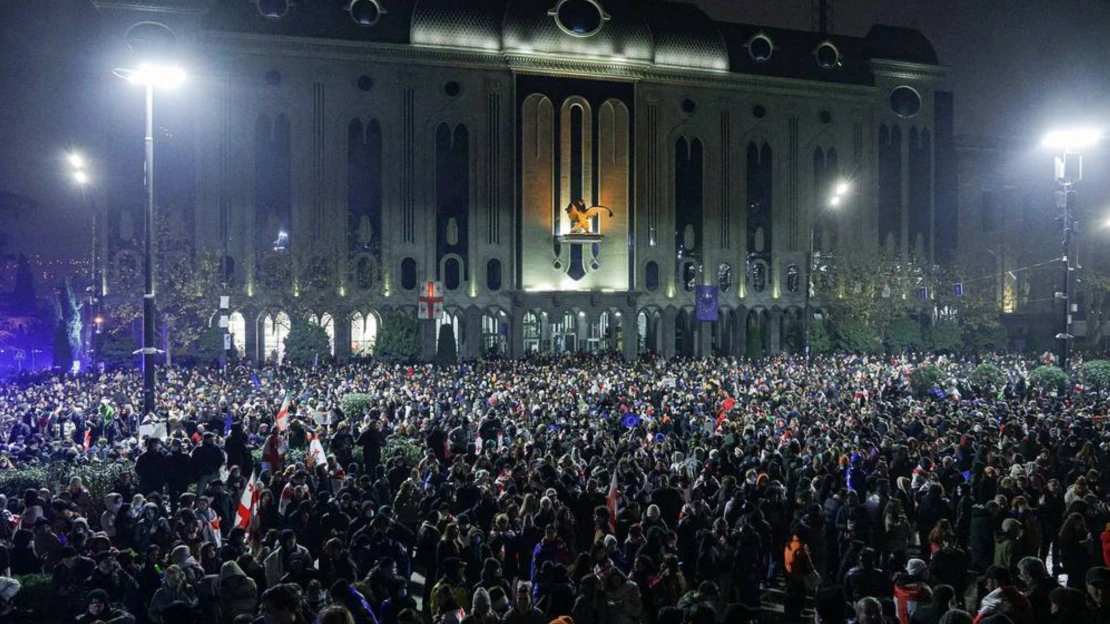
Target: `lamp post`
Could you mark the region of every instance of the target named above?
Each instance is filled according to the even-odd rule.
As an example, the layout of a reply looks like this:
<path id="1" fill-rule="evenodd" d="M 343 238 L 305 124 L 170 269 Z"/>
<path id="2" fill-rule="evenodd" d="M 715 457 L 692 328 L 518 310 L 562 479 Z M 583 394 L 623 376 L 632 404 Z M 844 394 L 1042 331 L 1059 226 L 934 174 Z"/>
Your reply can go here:
<path id="1" fill-rule="evenodd" d="M 814 255 L 816 218 L 810 218 L 809 241 L 807 253 L 807 269 L 806 276 L 807 280 L 804 301 L 803 327 L 802 328 L 803 334 L 804 356 L 807 364 L 810 360 L 810 339 L 809 330 L 812 317 L 811 300 L 811 292 L 815 286 L 812 277 L 815 268 Z M 835 209 L 840 206 L 844 197 L 851 191 L 851 184 L 847 181 L 840 181 L 836 186 L 833 193 L 828 202 L 828 206 Z"/>
<path id="2" fill-rule="evenodd" d="M 1072 336 L 1071 331 L 1072 314 L 1077 308 L 1071 301 L 1072 289 L 1074 226 L 1071 211 L 1072 203 L 1075 193 L 1074 187 L 1082 178 L 1082 157 L 1079 149 L 1096 144 L 1099 139 L 1102 131 L 1089 128 L 1075 128 L 1048 132 L 1043 141 L 1044 146 L 1058 151 L 1061 155 L 1055 157 L 1056 205 L 1060 210 L 1063 230 L 1063 254 L 1062 258 L 1063 278 L 1062 291 L 1055 296 L 1062 300 L 1061 332 L 1055 335 L 1059 345 L 1058 361 L 1061 369 L 1068 371 Z"/>
<path id="3" fill-rule="evenodd" d="M 115 69 L 115 74 L 133 84 L 145 86 L 145 165 L 146 209 L 144 215 L 144 293 L 142 318 L 143 322 L 142 343 L 143 405 L 142 417 L 154 413 L 155 403 L 155 384 L 154 357 L 158 351 L 155 347 L 155 297 L 153 264 L 154 260 L 154 150 L 153 127 L 153 96 L 155 87 L 173 88 L 185 81 L 185 72 L 177 67 L 143 63 L 136 69 Z"/>
<path id="4" fill-rule="evenodd" d="M 91 235 L 91 253 L 90 278 L 92 283 L 91 290 L 91 299 L 86 313 L 87 347 L 91 363 L 95 367 L 97 359 L 96 348 L 96 336 L 100 329 L 100 307 L 103 294 L 101 290 L 101 283 L 99 273 L 98 240 L 98 231 L 99 213 L 94 196 L 87 190 L 91 179 L 85 167 L 85 160 L 78 152 L 71 152 L 65 157 L 72 169 L 73 180 L 81 189 L 87 201 L 92 220 Z"/>

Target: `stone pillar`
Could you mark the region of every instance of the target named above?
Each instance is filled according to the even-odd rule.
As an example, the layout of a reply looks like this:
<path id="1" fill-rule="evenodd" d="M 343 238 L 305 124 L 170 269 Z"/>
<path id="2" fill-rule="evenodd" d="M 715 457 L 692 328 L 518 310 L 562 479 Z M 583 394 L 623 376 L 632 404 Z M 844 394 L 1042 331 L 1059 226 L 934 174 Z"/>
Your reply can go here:
<path id="1" fill-rule="evenodd" d="M 437 339 L 436 324 L 434 320 L 420 320 L 420 331 L 422 339 L 421 360 L 427 362 L 434 361 L 436 353 Z"/>
<path id="2" fill-rule="evenodd" d="M 622 356 L 627 361 L 634 361 L 638 356 L 638 344 L 637 315 L 634 308 L 628 308 L 622 311 L 621 322 Z"/>
<path id="3" fill-rule="evenodd" d="M 514 305 L 507 322 L 509 326 L 508 331 L 508 355 L 513 358 L 519 358 L 524 355 L 523 318 L 525 312 L 526 311 Z"/>
<path id="4" fill-rule="evenodd" d="M 697 322 L 697 334 L 696 355 L 700 357 L 706 357 L 713 354 L 712 343 L 712 334 L 714 322 Z"/>
<path id="5" fill-rule="evenodd" d="M 664 359 L 670 359 L 675 356 L 676 348 L 674 334 L 675 336 L 675 327 L 677 312 L 669 308 L 663 311 L 662 328 L 663 332 L 661 354 Z"/>
<path id="6" fill-rule="evenodd" d="M 464 325 L 462 331 L 462 337 L 460 353 L 460 358 L 465 359 L 477 359 L 481 357 L 482 331 L 481 321 L 482 319 L 482 313 L 480 309 L 472 307 L 466 310 L 464 316 Z"/>
<path id="7" fill-rule="evenodd" d="M 733 347 L 732 352 L 735 357 L 743 357 L 746 352 L 747 328 L 747 317 L 748 313 L 746 308 L 742 307 L 737 310 L 735 317 L 736 322 L 733 331 Z"/>
<path id="8" fill-rule="evenodd" d="M 771 310 L 769 317 L 770 328 L 769 341 L 769 355 L 778 355 L 781 351 L 781 327 L 782 311 L 777 308 Z"/>
<path id="9" fill-rule="evenodd" d="M 259 340 L 262 338 L 258 335 L 258 329 L 259 323 L 257 310 L 247 308 L 240 311 L 244 315 L 245 335 L 245 343 L 244 347 L 246 359 L 253 361 L 261 361 L 258 355 Z"/>
<path id="10" fill-rule="evenodd" d="M 345 308 L 340 308 L 335 314 L 333 318 L 335 358 L 340 363 L 346 363 L 350 360 L 351 352 L 351 321 L 350 319 L 351 311 Z"/>

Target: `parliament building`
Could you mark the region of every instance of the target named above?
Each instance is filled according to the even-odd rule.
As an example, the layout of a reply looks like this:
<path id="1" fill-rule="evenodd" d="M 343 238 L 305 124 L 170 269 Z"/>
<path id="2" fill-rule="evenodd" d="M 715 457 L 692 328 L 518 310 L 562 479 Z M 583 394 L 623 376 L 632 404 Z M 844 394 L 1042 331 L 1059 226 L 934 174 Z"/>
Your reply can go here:
<path id="1" fill-rule="evenodd" d="M 952 247 L 937 220 L 954 211 L 945 180 L 952 143 L 952 95 L 937 89 L 946 72 L 930 43 L 916 30 L 875 25 L 864 38 L 715 21 L 693 4 L 676 0 L 93 0 L 100 13 L 97 64 L 104 76 L 96 111 L 111 158 L 100 250 L 106 294 L 129 287 L 143 256 L 143 95 L 111 74 L 140 62 L 142 49 L 172 49 L 189 80 L 176 90 L 155 91 L 155 186 L 162 253 L 218 256 L 226 285 L 212 297 L 229 296 L 230 329 L 239 354 L 255 359 L 280 358 L 292 318 L 324 325 L 339 360 L 369 352 L 381 327 L 443 297 L 440 319 L 422 324 L 430 350 L 439 324 L 452 324 L 461 358 L 546 352 L 617 350 L 629 358 L 648 351 L 673 356 L 785 351 L 801 325 L 812 256 L 882 246 L 906 257 L 942 260 Z M 697 321 L 694 296 L 698 285 L 717 286 L 718 321 Z M 828 199 L 845 181 L 849 190 L 833 210 Z"/>

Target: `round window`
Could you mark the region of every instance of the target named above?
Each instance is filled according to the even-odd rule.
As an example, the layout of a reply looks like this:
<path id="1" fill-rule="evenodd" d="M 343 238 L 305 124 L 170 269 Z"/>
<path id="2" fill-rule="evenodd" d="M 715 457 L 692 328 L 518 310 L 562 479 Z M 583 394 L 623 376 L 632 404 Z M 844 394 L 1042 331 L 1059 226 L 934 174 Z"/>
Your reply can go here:
<path id="1" fill-rule="evenodd" d="M 689 99 L 684 99 L 681 104 L 682 111 L 688 114 L 693 113 L 696 109 L 696 104 L 693 100 Z"/>
<path id="2" fill-rule="evenodd" d="M 764 34 L 760 33 L 751 38 L 748 42 L 747 47 L 751 58 L 757 62 L 761 63 L 769 61 L 774 51 L 774 47 L 770 38 Z"/>
<path id="3" fill-rule="evenodd" d="M 901 117 L 911 117 L 917 114 L 920 110 L 922 104 L 920 94 L 914 89 L 907 86 L 899 86 L 892 91 L 890 95 L 890 105 L 892 110 Z"/>
<path id="4" fill-rule="evenodd" d="M 817 64 L 824 69 L 832 69 L 838 66 L 840 62 L 840 54 L 837 48 L 830 42 L 824 42 L 817 47 L 814 52 L 814 56 Z"/>
<path id="5" fill-rule="evenodd" d="M 451 81 L 444 84 L 444 92 L 450 97 L 457 97 L 461 92 L 461 85 L 457 82 Z"/>
<path id="6" fill-rule="evenodd" d="M 368 27 L 375 25 L 380 19 L 383 12 L 377 1 L 378 0 L 354 0 L 349 8 L 351 17 L 359 26 Z"/>
<path id="7" fill-rule="evenodd" d="M 822 124 L 828 124 L 832 122 L 832 114 L 828 111 L 821 111 L 819 114 L 819 119 Z"/>
<path id="8" fill-rule="evenodd" d="M 289 4 L 288 0 L 257 0 L 257 5 L 259 13 L 264 17 L 272 19 L 278 19 L 284 17 L 288 12 L 289 8 Z"/>
<path id="9" fill-rule="evenodd" d="M 554 17 L 558 26 L 569 35 L 580 37 L 589 37 L 599 32 L 607 18 L 602 9 L 595 0 L 560 0 L 554 9 L 550 12 Z"/>
<path id="10" fill-rule="evenodd" d="M 362 75 L 357 78 L 356 83 L 357 88 L 361 91 L 365 92 L 369 91 L 373 88 L 374 84 L 373 80 L 370 76 Z"/>
<path id="11" fill-rule="evenodd" d="M 764 118 L 766 115 L 766 108 L 761 105 L 754 105 L 752 111 L 752 113 L 755 118 L 760 119 Z"/>

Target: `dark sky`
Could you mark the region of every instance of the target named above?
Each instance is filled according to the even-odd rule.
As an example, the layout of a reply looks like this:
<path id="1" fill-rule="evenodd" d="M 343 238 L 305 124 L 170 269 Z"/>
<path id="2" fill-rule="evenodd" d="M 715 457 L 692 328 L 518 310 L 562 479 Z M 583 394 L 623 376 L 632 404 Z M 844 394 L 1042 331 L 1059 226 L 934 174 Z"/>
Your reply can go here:
<path id="1" fill-rule="evenodd" d="M 1049 126 L 1089 119 L 1110 125 L 1110 0 L 840 0 L 835 2 L 834 33 L 862 36 L 874 22 L 919 28 L 932 42 L 943 64 L 951 68 L 944 87 L 956 92 L 956 134 L 1039 137 Z M 96 13 L 88 0 L 0 0 L 0 190 L 24 194 L 39 202 L 39 211 L 22 219 L 13 229 L 8 251 L 39 252 L 54 257 L 77 257 L 88 253 L 88 207 L 69 181 L 60 155 L 69 147 L 86 145 L 96 137 L 95 115 L 88 109 L 94 93 L 120 79 L 93 74 L 87 61 L 92 52 Z M 716 19 L 802 29 L 810 28 L 811 0 L 697 0 L 698 4 Z M 1087 157 L 1088 201 L 1105 203 L 1107 185 L 1092 181 L 1104 167 L 1097 152 Z M 1045 153 L 1045 173 L 1049 176 L 1051 157 Z M 135 132 L 141 133 L 141 119 L 136 120 Z M 123 98 L 128 85 L 118 83 Z"/>

